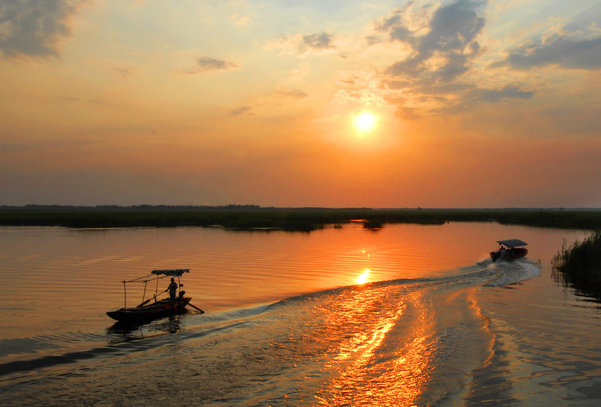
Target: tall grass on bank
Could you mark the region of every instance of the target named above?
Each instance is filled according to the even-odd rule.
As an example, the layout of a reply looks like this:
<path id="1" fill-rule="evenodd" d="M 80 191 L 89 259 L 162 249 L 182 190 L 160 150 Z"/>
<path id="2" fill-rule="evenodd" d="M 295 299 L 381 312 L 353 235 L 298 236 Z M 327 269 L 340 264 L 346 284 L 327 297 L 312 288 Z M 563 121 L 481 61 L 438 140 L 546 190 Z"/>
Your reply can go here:
<path id="1" fill-rule="evenodd" d="M 577 289 L 586 293 L 594 294 L 597 296 L 601 294 L 601 231 L 597 231 L 581 241 L 575 241 L 572 245 L 568 247 L 565 241 L 560 252 L 556 254 L 552 262 L 553 271 L 556 278 L 561 281 L 567 286 L 572 286 Z"/>
<path id="2" fill-rule="evenodd" d="M 218 226 L 235 230 L 282 230 L 308 232 L 332 225 L 339 225 L 360 220 L 365 221 L 365 229 L 376 230 L 388 224 L 405 223 L 428 225 L 441 225 L 447 222 L 497 222 L 501 224 L 590 230 L 601 229 L 601 210 L 580 211 L 542 210 L 526 209 L 520 210 L 402 209 L 380 209 L 358 208 L 337 209 L 319 208 L 241 208 L 230 209 L 218 208 L 158 207 L 147 206 L 139 208 L 129 207 L 79 207 L 75 208 L 63 207 L 0 207 L 0 226 L 59 226 L 77 228 L 144 227 L 167 227 L 188 226 L 209 227 Z"/>

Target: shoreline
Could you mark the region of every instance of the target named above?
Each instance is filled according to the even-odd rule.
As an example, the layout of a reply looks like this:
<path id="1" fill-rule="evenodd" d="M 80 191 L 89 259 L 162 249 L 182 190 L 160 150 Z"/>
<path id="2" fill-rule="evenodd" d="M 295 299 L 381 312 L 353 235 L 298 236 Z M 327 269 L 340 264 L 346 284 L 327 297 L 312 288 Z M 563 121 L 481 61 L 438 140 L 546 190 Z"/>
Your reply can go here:
<path id="1" fill-rule="evenodd" d="M 378 230 L 388 224 L 406 223 L 432 225 L 441 225 L 447 222 L 497 222 L 501 224 L 590 230 L 601 229 L 601 210 L 519 209 L 382 209 L 360 208 L 352 209 L 300 208 L 218 207 L 155 207 L 151 206 L 133 207 L 57 207 L 28 206 L 24 207 L 0 207 L 0 226 L 60 226 L 72 228 L 151 227 L 174 227 L 183 226 L 212 227 L 219 226 L 230 230 L 253 231 L 277 230 L 307 232 L 352 222 L 362 222 L 366 229 Z"/>

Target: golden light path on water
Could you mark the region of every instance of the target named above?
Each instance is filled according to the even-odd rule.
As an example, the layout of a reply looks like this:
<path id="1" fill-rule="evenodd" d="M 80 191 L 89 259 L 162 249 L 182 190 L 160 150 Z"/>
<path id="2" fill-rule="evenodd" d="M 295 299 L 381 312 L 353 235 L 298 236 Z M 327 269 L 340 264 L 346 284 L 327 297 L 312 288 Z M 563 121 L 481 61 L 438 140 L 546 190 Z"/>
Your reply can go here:
<path id="1" fill-rule="evenodd" d="M 488 357 L 490 350 L 491 336 L 486 322 L 473 302 L 471 288 L 448 297 L 448 301 L 434 301 L 436 289 L 415 290 L 410 283 L 404 288 L 399 288 L 399 284 L 384 285 L 370 284 L 372 274 L 388 267 L 386 257 L 375 248 L 359 251 L 358 258 L 371 266 L 364 269 L 355 281 L 357 285 L 351 293 L 341 296 L 335 307 L 325 307 L 320 310 L 328 321 L 329 341 L 338 342 L 338 353 L 327 365 L 326 369 L 333 377 L 315 394 L 321 406 L 338 405 L 411 406 L 435 401 L 434 397 L 462 380 L 462 368 L 467 372 Z M 452 331 L 457 323 L 479 327 L 477 336 L 483 352 L 473 352 L 474 358 L 463 356 L 469 351 L 459 352 L 455 355 L 446 355 L 449 344 L 440 340 L 440 332 Z M 435 369 L 443 371 L 448 367 L 440 365 L 441 360 L 451 361 L 456 365 L 455 372 L 442 373 L 448 377 L 442 380 L 432 375 Z M 469 349 L 466 341 L 459 345 L 459 349 Z M 456 333 L 458 339 L 462 333 Z"/>
<path id="2" fill-rule="evenodd" d="M 359 284 L 363 284 L 367 282 L 368 277 L 370 273 L 370 270 L 368 269 L 364 270 L 366 271 L 355 281 Z"/>
<path id="3" fill-rule="evenodd" d="M 398 292 L 394 289 L 388 290 L 392 298 L 382 298 L 382 290 L 373 290 L 368 287 L 360 288 L 369 282 L 372 269 L 366 268 L 356 280 L 360 291 L 348 297 L 333 310 L 325 309 L 330 328 L 346 339 L 339 344 L 339 353 L 327 366 L 335 377 L 315 395 L 321 405 L 346 405 L 350 404 L 365 405 L 413 405 L 424 392 L 430 375 L 432 355 L 436 352 L 436 347 L 428 341 L 428 335 L 435 315 L 432 307 L 424 297 L 423 291 L 414 292 L 398 297 Z M 359 257 L 369 263 L 374 270 L 385 269 L 387 264 L 379 264 L 382 259 L 376 251 L 374 259 L 366 250 L 360 250 Z M 417 321 L 409 331 L 399 324 L 409 305 Z M 362 321 L 366 325 L 373 324 L 367 329 L 357 329 L 351 334 L 348 328 L 358 323 L 364 315 L 376 314 L 376 319 Z M 391 301 L 395 304 L 392 308 L 382 305 Z M 382 358 L 383 352 L 389 355 Z"/>
<path id="4" fill-rule="evenodd" d="M 328 367 L 334 377 L 317 394 L 320 405 L 412 405 L 425 392 L 431 369 L 435 368 L 431 363 L 432 356 L 436 349 L 429 340 L 428 331 L 432 326 L 433 314 L 421 292 L 414 292 L 395 299 L 400 300 L 393 309 L 381 307 L 381 299 L 378 292 L 367 289 L 354 296 L 349 296 L 341 309 L 333 311 L 329 316 L 331 328 L 337 331 L 342 338 L 346 329 L 359 321 L 369 329 L 357 329 L 345 340 L 341 342 L 338 356 L 331 361 Z M 400 322 L 409 307 L 413 313 L 417 312 L 419 320 L 408 330 Z M 361 315 L 375 315 L 375 318 L 361 321 Z"/>

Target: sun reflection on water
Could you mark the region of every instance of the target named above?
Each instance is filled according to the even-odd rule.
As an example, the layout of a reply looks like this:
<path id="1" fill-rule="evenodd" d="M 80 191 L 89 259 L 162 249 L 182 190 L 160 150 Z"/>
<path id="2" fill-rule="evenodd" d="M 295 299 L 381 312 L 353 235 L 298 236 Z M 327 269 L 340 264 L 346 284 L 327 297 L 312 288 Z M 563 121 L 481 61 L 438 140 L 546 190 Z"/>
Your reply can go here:
<path id="1" fill-rule="evenodd" d="M 411 406 L 418 402 L 423 395 L 430 375 L 432 357 L 435 350 L 429 334 L 433 316 L 428 300 L 419 292 L 402 292 L 381 287 L 373 289 L 369 286 L 357 286 L 354 290 L 347 292 L 342 301 L 333 309 L 323 309 L 326 318 L 330 323 L 327 329 L 330 339 L 338 343 L 338 354 L 327 367 L 332 377 L 316 395 L 320 405 L 366 405 L 381 406 L 388 405 Z M 402 323 L 403 319 L 415 322 L 409 326 Z M 368 269 L 360 278 L 367 277 Z M 396 304 L 391 308 L 386 304 Z"/>
<path id="2" fill-rule="evenodd" d="M 356 280 L 357 284 L 363 284 L 367 282 L 367 279 L 371 271 L 368 269 L 366 269 L 364 273 Z"/>

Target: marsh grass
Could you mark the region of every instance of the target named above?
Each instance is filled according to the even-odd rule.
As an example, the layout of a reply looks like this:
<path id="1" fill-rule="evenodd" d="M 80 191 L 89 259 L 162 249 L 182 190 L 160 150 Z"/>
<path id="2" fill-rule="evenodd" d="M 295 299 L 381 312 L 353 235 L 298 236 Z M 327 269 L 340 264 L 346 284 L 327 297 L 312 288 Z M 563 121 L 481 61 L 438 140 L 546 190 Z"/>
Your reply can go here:
<path id="1" fill-rule="evenodd" d="M 369 227 L 380 228 L 387 224 L 406 223 L 429 225 L 441 225 L 447 222 L 489 222 L 493 221 L 504 224 L 592 230 L 601 228 L 601 211 L 518 210 L 402 209 L 379 209 L 359 208 L 351 209 L 307 208 L 206 209 L 201 207 L 191 208 L 160 208 L 149 206 L 143 208 L 121 207 L 89 207 L 67 208 L 22 207 L 0 208 L 0 226 L 59 226 L 77 228 L 140 227 L 167 227 L 190 226 L 208 227 L 215 226 L 238 230 L 282 230 L 308 232 L 323 228 L 327 225 L 341 225 L 359 219 Z"/>
<path id="2" fill-rule="evenodd" d="M 597 296 L 601 295 L 601 231 L 597 231 L 581 241 L 577 240 L 569 247 L 564 240 L 560 253 L 556 254 L 552 262 L 553 271 L 555 278 L 567 286 L 571 286 L 585 293 L 589 293 Z"/>
<path id="3" fill-rule="evenodd" d="M 363 228 L 373 230 L 380 230 L 383 226 L 383 222 L 379 220 L 368 220 L 363 223 Z"/>

